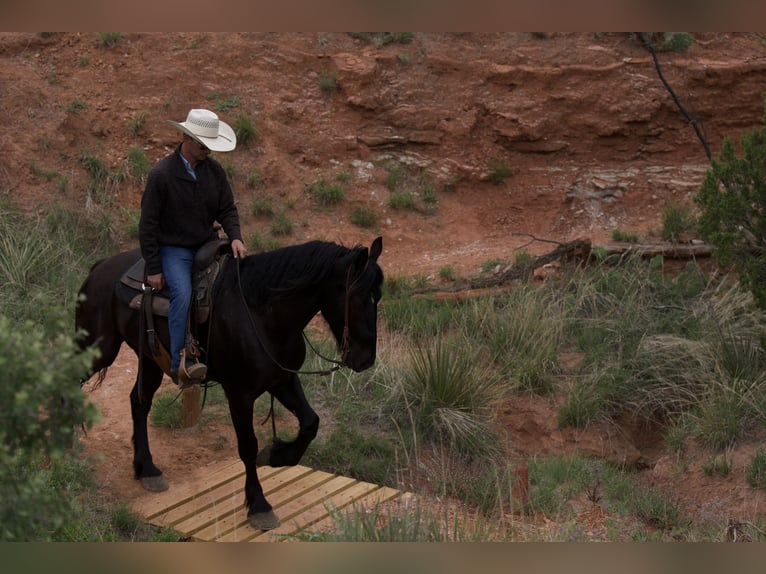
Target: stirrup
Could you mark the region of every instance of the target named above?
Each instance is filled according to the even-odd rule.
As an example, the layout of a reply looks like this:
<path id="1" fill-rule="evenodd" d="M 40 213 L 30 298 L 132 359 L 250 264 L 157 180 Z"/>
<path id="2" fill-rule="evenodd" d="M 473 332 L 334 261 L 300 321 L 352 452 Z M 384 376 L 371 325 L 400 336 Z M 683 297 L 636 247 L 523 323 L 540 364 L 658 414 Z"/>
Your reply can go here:
<path id="1" fill-rule="evenodd" d="M 207 367 L 202 362 L 189 360 L 187 365 L 186 350 L 184 349 L 181 353 L 178 375 L 178 383 L 181 388 L 185 388 L 191 386 L 202 383 L 204 381 L 207 374 Z"/>

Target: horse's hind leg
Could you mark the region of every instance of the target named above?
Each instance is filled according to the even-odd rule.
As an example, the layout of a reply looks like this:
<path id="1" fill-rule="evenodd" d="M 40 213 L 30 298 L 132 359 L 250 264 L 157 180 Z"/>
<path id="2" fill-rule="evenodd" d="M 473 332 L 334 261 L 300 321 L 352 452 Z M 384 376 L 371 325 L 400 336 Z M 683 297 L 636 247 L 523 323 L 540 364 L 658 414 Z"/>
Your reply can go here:
<path id="1" fill-rule="evenodd" d="M 148 416 L 154 395 L 162 382 L 163 372 L 151 359 L 143 358 L 143 364 L 130 395 L 131 410 L 133 425 L 133 438 L 134 454 L 133 465 L 135 478 L 141 481 L 142 486 L 147 490 L 157 492 L 167 490 L 168 484 L 162 476 L 162 471 L 154 465 L 148 442 Z M 139 376 L 141 380 L 139 385 Z"/>
<path id="2" fill-rule="evenodd" d="M 274 467 L 283 466 L 293 466 L 298 464 L 309 445 L 317 435 L 319 424 L 319 417 L 306 400 L 298 375 L 293 375 L 288 383 L 280 385 L 271 390 L 272 395 L 284 406 L 295 415 L 299 423 L 299 431 L 295 440 L 290 442 L 281 441 L 275 438 L 274 443 L 270 449 L 266 448 L 260 453 L 259 461 Z"/>

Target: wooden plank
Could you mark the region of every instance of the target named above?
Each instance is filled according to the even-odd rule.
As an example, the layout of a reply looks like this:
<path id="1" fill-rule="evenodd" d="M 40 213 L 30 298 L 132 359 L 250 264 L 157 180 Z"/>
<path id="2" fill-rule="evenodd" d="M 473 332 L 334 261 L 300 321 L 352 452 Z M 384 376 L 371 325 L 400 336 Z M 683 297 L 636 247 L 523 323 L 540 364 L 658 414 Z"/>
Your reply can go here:
<path id="1" fill-rule="evenodd" d="M 182 504 L 173 506 L 163 513 L 157 513 L 152 517 L 166 526 L 174 526 L 183 520 L 231 497 L 238 497 L 239 503 L 244 504 L 244 476 L 218 484 L 213 488 L 198 495 L 184 500 Z M 264 468 L 259 470 L 260 480 L 266 480 L 285 470 L 285 468 L 262 467 Z"/>
<path id="2" fill-rule="evenodd" d="M 303 505 L 297 508 L 289 507 L 290 503 L 308 494 L 311 500 L 316 501 L 316 497 L 311 497 L 311 493 L 324 483 L 331 481 L 334 475 L 321 471 L 316 471 L 288 485 L 284 488 L 272 493 L 268 498 L 276 514 L 282 519 L 287 514 L 291 516 L 304 509 Z M 264 531 L 251 528 L 246 518 L 245 521 L 236 528 L 225 535 L 219 537 L 217 541 L 245 541 L 264 532 Z"/>
<path id="3" fill-rule="evenodd" d="M 331 513 L 355 504 L 362 508 L 389 500 L 399 495 L 397 490 L 301 466 L 275 468 L 271 467 L 259 467 L 258 473 L 265 495 L 282 521 L 278 528 L 268 531 L 254 529 L 249 525 L 244 504 L 244 465 L 238 460 L 229 460 L 201 469 L 193 474 L 190 481 L 162 493 L 150 493 L 132 504 L 133 509 L 155 525 L 173 528 L 195 540 L 208 541 L 280 541 L 303 530 L 315 531 L 333 527 Z"/>
<path id="4" fill-rule="evenodd" d="M 216 519 L 214 523 L 195 533 L 193 538 L 203 540 L 215 540 L 230 532 L 240 530 L 244 527 L 250 528 L 247 519 L 246 510 L 243 503 L 229 513 Z M 272 495 L 293 482 L 313 472 L 310 468 L 298 465 L 291 467 L 283 467 L 284 471 L 261 481 L 264 494 L 270 500 Z"/>
<path id="5" fill-rule="evenodd" d="M 241 489 L 236 499 L 232 498 L 223 501 L 219 504 L 195 515 L 177 526 L 180 531 L 201 536 L 200 531 L 204 528 L 209 526 L 220 533 L 220 528 L 214 524 L 224 517 L 234 514 L 243 504 L 244 494 Z M 280 496 L 286 498 L 290 496 L 288 492 L 309 492 L 322 483 L 332 479 L 332 475 L 328 473 L 314 472 L 303 477 L 272 494 L 269 498 L 275 508 L 280 504 Z M 215 539 L 220 539 L 223 534 L 219 534 Z"/>
<path id="6" fill-rule="evenodd" d="M 187 477 L 188 482 L 181 484 L 173 485 L 165 492 L 148 494 L 144 497 L 133 502 L 132 507 L 135 512 L 147 518 L 152 518 L 156 513 L 166 511 L 201 493 L 206 492 L 225 482 L 232 480 L 244 475 L 244 466 L 239 459 L 224 462 L 196 472 L 193 477 Z M 200 488 L 200 483 L 206 484 Z"/>
<path id="7" fill-rule="evenodd" d="M 306 506 L 302 511 L 291 516 L 284 516 L 281 525 L 275 529 L 265 532 L 261 531 L 250 540 L 257 542 L 270 542 L 282 540 L 287 536 L 293 535 L 312 526 L 312 525 L 329 516 L 332 509 L 342 507 L 355 499 L 364 495 L 377 488 L 377 486 L 369 483 L 361 483 L 352 478 L 340 476 L 320 487 L 324 496 L 321 500 L 317 497 L 314 503 Z"/>

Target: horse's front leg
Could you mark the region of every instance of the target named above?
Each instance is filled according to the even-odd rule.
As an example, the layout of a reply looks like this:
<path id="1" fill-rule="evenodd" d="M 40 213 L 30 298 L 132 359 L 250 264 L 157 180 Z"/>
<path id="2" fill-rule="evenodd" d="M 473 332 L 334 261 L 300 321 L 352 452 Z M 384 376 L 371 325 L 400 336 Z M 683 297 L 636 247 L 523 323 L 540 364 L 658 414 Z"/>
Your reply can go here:
<path id="1" fill-rule="evenodd" d="M 250 525 L 257 529 L 268 530 L 280 526 L 280 521 L 265 498 L 262 487 L 257 475 L 257 462 L 258 444 L 253 425 L 253 413 L 254 399 L 237 394 L 228 395 L 229 408 L 237 438 L 238 450 L 239 455 L 245 467 L 246 476 L 245 483 L 245 501 Z"/>
<path id="2" fill-rule="evenodd" d="M 147 421 L 153 397 L 162 382 L 163 372 L 154 362 L 144 357 L 140 376 L 142 380 L 140 386 L 138 375 L 130 396 L 131 411 L 133 426 L 133 434 L 132 438 L 134 450 L 133 466 L 135 478 L 141 481 L 143 488 L 149 491 L 156 492 L 167 490 L 168 485 L 164 478 L 160 469 L 154 465 L 148 441 Z M 141 397 L 139 393 L 139 387 L 143 391 Z"/>
<path id="3" fill-rule="evenodd" d="M 285 466 L 293 466 L 298 464 L 309 445 L 317 435 L 319 424 L 319 417 L 307 402 L 298 376 L 294 374 L 287 383 L 278 385 L 271 390 L 271 394 L 284 406 L 295 415 L 299 423 L 299 431 L 295 441 L 285 442 L 275 438 L 272 447 L 263 449 L 259 457 L 259 464 L 267 464 L 274 467 Z"/>

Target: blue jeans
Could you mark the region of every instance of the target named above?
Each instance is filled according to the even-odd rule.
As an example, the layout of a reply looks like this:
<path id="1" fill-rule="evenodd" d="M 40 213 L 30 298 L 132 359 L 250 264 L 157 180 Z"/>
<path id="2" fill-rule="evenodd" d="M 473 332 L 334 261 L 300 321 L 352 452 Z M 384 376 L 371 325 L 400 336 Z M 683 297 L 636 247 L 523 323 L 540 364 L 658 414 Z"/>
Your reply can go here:
<path id="1" fill-rule="evenodd" d="M 170 337 L 171 371 L 178 371 L 180 363 L 180 353 L 185 344 L 187 319 L 192 295 L 192 267 L 196 250 L 191 248 L 172 246 L 163 246 L 160 251 L 162 270 L 164 278 L 170 292 L 170 300 L 168 322 Z"/>

